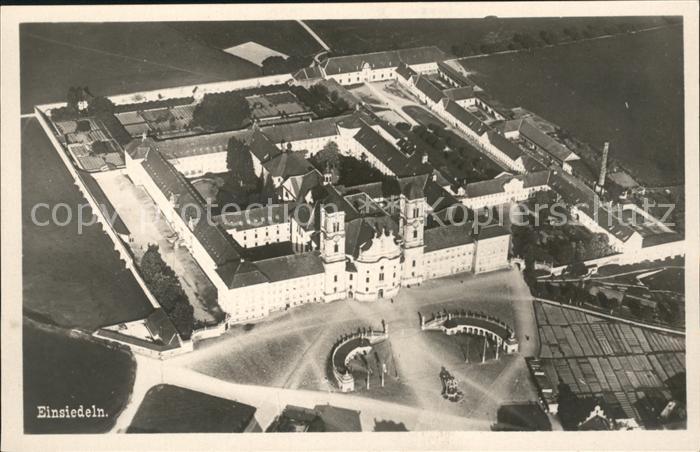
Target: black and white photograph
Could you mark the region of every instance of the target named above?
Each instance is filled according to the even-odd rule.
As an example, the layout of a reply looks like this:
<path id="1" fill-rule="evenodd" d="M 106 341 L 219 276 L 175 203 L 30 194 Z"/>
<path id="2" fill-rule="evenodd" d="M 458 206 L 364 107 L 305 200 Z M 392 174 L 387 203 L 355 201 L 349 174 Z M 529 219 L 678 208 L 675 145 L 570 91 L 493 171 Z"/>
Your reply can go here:
<path id="1" fill-rule="evenodd" d="M 658 446 L 698 448 L 698 291 L 697 2 L 613 2 L 608 10 L 598 3 L 483 4 L 154 5 L 148 6 L 76 7 L 3 7 L 3 206 L 3 420 L 13 417 L 12 444 L 3 429 L 3 451 L 41 444 L 71 449 L 90 439 L 92 449 L 125 448 L 151 449 L 164 434 L 202 434 L 214 449 L 242 449 L 249 439 L 283 451 L 304 440 L 310 449 L 463 448 L 479 446 L 466 439 L 423 441 L 429 435 L 486 432 L 504 447 L 526 447 L 527 432 L 549 432 L 564 448 L 610 436 L 624 449 L 653 429 Z M 189 435 L 169 436 L 172 447 L 199 446 Z M 338 442 L 318 433 L 357 433 Z"/>

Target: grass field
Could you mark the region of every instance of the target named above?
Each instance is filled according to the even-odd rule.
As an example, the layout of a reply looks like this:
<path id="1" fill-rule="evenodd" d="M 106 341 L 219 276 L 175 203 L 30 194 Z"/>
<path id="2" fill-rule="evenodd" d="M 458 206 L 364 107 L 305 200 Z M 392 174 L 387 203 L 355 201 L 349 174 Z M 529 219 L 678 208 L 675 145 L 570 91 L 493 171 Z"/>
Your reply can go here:
<path id="1" fill-rule="evenodd" d="M 560 31 L 565 27 L 575 26 L 581 28 L 593 23 L 601 27 L 608 24 L 622 22 L 633 22 L 643 26 L 651 26 L 661 23 L 660 18 L 580 18 L 504 18 L 442 19 L 401 19 L 379 20 L 327 20 L 305 21 L 331 48 L 335 54 L 350 54 L 431 45 L 435 45 L 447 52 L 451 51 L 452 46 L 467 42 L 476 44 L 495 35 L 507 36 L 517 32 L 537 33 L 541 30 Z"/>
<path id="2" fill-rule="evenodd" d="M 640 33 L 540 49 L 533 52 L 494 55 L 480 58 L 468 58 L 459 61 L 465 68 L 473 73 L 474 80 L 496 98 L 508 105 L 521 106 L 559 125 L 576 137 L 600 150 L 604 141 L 610 141 L 610 156 L 628 168 L 634 177 L 648 183 L 664 185 L 683 183 L 684 175 L 684 116 L 682 27 L 677 26 Z"/>
<path id="3" fill-rule="evenodd" d="M 194 36 L 213 48 L 224 49 L 250 41 L 260 44 L 288 55 L 304 56 L 316 53 L 322 49 L 312 36 L 307 32 L 295 21 L 210 21 L 205 22 L 175 22 L 166 24 L 188 36 Z"/>
<path id="4" fill-rule="evenodd" d="M 109 431 L 128 399 L 134 379 L 135 364 L 128 352 L 107 348 L 102 345 L 82 339 L 74 339 L 64 334 L 41 329 L 26 321 L 23 328 L 24 418 L 24 429 L 26 433 L 99 433 Z M 59 409 L 69 405 L 72 409 L 81 405 L 89 409 L 93 404 L 97 407 L 104 409 L 108 417 L 84 419 L 37 419 L 37 406 L 49 406 Z"/>
<path id="5" fill-rule="evenodd" d="M 118 322 L 142 318 L 152 311 L 152 307 L 130 272 L 126 270 L 111 242 L 99 224 L 83 227 L 82 235 L 78 233 L 77 207 L 86 203 L 43 131 L 35 119 L 24 119 L 22 123 L 22 182 L 23 308 L 46 317 L 60 326 L 93 329 Z M 72 219 L 66 226 L 61 227 L 51 223 L 43 227 L 31 221 L 31 209 L 39 203 L 46 203 L 50 208 L 37 209 L 36 220 L 45 223 L 50 217 L 49 210 L 61 203 L 68 205 L 74 213 Z M 66 208 L 57 209 L 57 220 L 66 220 Z"/>
<path id="6" fill-rule="evenodd" d="M 199 83 L 248 78 L 258 76 L 260 72 L 257 66 L 205 44 L 195 37 L 183 33 L 162 23 L 74 23 L 70 24 L 25 24 L 20 27 L 20 63 L 22 112 L 29 112 L 34 104 L 64 101 L 69 86 L 88 86 L 94 95 L 109 95 Z"/>

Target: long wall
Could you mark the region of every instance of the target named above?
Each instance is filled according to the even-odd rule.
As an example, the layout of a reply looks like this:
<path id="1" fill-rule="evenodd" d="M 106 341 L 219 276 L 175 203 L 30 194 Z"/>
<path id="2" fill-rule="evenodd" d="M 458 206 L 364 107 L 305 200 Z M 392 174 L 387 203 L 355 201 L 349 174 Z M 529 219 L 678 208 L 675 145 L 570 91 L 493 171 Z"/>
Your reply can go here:
<path id="1" fill-rule="evenodd" d="M 120 257 L 125 263 L 126 268 L 130 270 L 149 301 L 154 308 L 160 308 L 160 305 L 147 287 L 145 282 L 138 271 L 131 253 L 121 240 L 111 224 L 105 217 L 97 201 L 84 183 L 82 179 L 54 134 L 51 126 L 46 120 L 41 111 L 35 107 L 35 115 L 62 161 L 75 181 L 79 189 L 89 204 L 94 214 L 104 230 L 112 241 L 115 249 L 119 253 Z"/>
<path id="2" fill-rule="evenodd" d="M 193 96 L 202 96 L 209 93 L 216 93 L 262 86 L 284 84 L 293 78 L 292 74 L 277 74 L 279 75 L 263 76 L 254 78 L 190 85 L 163 89 L 122 94 L 107 96 L 115 105 L 120 105 L 162 100 L 172 98 L 179 98 Z M 35 107 L 42 111 L 46 111 L 53 108 L 62 107 L 67 104 L 62 103 L 45 104 Z"/>

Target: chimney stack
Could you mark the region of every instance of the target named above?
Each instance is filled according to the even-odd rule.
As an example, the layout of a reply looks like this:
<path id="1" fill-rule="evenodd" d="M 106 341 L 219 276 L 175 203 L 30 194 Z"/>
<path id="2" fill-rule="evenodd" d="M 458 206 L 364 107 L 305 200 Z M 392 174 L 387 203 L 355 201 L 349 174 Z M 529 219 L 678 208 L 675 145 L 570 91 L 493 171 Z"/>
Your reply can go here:
<path id="1" fill-rule="evenodd" d="M 602 192 L 605 183 L 607 167 L 607 163 L 609 151 L 609 142 L 605 142 L 604 145 L 599 178 L 596 188 L 596 192 Z"/>

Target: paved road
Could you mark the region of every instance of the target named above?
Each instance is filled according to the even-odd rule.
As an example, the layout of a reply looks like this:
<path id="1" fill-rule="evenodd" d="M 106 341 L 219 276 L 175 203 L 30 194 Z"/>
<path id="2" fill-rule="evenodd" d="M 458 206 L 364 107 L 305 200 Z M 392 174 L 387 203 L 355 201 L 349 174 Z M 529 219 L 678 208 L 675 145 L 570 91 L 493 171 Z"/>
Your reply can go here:
<path id="1" fill-rule="evenodd" d="M 247 331 L 238 328 L 219 338 L 202 343 L 191 353 L 170 359 L 165 362 L 139 357 L 134 395 L 115 427 L 115 431 L 126 429 L 147 389 L 158 383 L 169 383 L 247 403 L 258 408 L 258 422 L 265 428 L 287 403 L 309 407 L 325 403 L 360 410 L 364 430 L 373 430 L 375 418 L 402 422 L 411 430 L 488 430 L 494 421 L 497 407 L 500 403 L 534 399 L 534 392 L 528 379 L 522 356 L 535 354 L 538 347 L 532 300 L 518 271 L 510 270 L 477 276 L 461 275 L 426 282 L 422 286 L 403 291 L 393 300 L 365 303 L 350 301 L 311 305 L 276 314 Z M 379 399 L 358 393 L 342 394 L 325 380 L 325 363 L 331 346 L 337 336 L 361 326 L 380 327 L 382 319 L 389 325 L 390 342 L 400 381 Z M 450 352 L 419 329 L 418 311 L 428 314 L 445 308 L 456 309 L 461 307 L 489 312 L 514 325 L 521 342 L 521 354 L 482 364 L 468 364 L 454 351 Z M 442 399 L 438 374 L 442 366 L 448 367 L 465 393 L 464 403 L 453 404 Z"/>
<path id="2" fill-rule="evenodd" d="M 316 33 L 302 20 L 297 20 L 298 23 L 317 41 L 326 51 L 330 51 L 331 50 L 329 46 L 322 40 L 320 36 Z"/>

